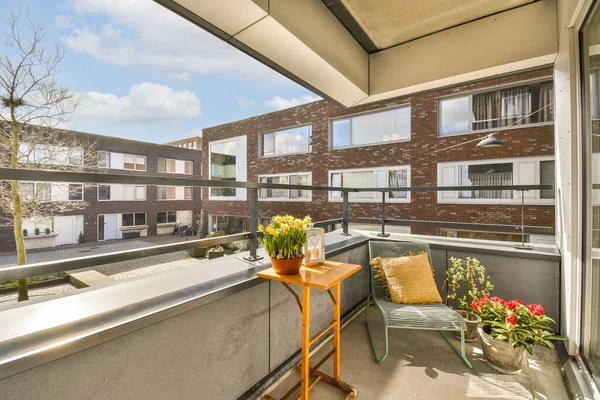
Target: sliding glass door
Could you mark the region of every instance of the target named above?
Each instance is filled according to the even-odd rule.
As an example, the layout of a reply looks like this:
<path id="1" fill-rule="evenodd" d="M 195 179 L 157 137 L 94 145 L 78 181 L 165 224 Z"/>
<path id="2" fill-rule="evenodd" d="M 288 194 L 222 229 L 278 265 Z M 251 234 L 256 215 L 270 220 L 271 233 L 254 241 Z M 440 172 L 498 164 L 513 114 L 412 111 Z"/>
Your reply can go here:
<path id="1" fill-rule="evenodd" d="M 600 106 L 599 102 L 600 84 L 598 72 L 600 68 L 600 12 L 596 6 L 584 24 L 581 34 L 582 97 L 583 159 L 583 209 L 584 233 L 583 237 L 584 253 L 582 280 L 582 318 L 581 322 L 582 330 L 580 354 L 596 383 L 600 387 Z"/>

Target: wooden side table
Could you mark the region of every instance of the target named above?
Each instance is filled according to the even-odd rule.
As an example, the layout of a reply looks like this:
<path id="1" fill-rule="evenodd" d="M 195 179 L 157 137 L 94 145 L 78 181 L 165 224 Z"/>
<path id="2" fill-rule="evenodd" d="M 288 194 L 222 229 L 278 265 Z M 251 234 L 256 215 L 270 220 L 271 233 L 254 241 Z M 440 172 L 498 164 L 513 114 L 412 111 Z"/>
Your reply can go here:
<path id="1" fill-rule="evenodd" d="M 295 298 L 302 314 L 302 359 L 300 367 L 301 381 L 289 390 L 280 400 L 284 400 L 290 397 L 292 393 L 300 387 L 301 393 L 299 399 L 308 400 L 309 396 L 309 390 L 321 380 L 338 387 L 348 393 L 346 399 L 357 396 L 356 389 L 347 384 L 340 381 L 340 320 L 341 282 L 361 269 L 360 265 L 342 263 L 327 261 L 323 263 L 302 267 L 298 273 L 293 275 L 278 275 L 272 267 L 257 273 L 259 277 L 281 282 Z M 332 323 L 314 337 L 310 338 L 310 288 L 327 291 L 334 304 L 333 310 L 334 318 Z M 333 341 L 333 349 L 321 360 L 312 369 L 309 364 L 310 346 L 332 329 L 334 334 Z M 333 355 L 333 377 L 318 371 L 319 367 Z M 296 293 L 291 289 L 290 284 L 302 286 L 302 302 Z M 269 396 L 264 396 L 263 399 L 274 399 Z"/>

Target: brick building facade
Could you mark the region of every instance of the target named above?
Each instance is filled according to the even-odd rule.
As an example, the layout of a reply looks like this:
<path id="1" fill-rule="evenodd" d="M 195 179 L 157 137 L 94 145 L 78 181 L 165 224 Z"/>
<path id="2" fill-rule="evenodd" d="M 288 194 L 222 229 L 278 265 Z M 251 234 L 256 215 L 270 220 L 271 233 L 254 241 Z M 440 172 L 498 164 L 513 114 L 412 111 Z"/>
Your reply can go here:
<path id="1" fill-rule="evenodd" d="M 139 232 L 144 236 L 171 232 L 174 218 L 186 217 L 184 223 L 195 224 L 201 212 L 201 188 L 192 188 L 191 192 L 184 190 L 185 196 L 170 196 L 174 199 L 169 201 L 165 195 L 159 200 L 158 187 L 149 185 L 138 191 L 132 181 L 132 185 L 114 185 L 102 192 L 105 198 L 107 193 L 109 200 L 99 199 L 100 194 L 99 185 L 83 184 L 83 207 L 68 212 L 54 213 L 43 220 L 43 226 L 49 226 L 54 232 L 68 224 L 71 231 L 75 225 L 74 240 L 68 237 L 61 241 L 44 236 L 44 228 L 37 238 L 34 234 L 34 228 L 40 221 L 25 221 L 24 227 L 30 227 L 26 244 L 28 248 L 48 247 L 75 242 L 80 230 L 84 234 L 86 242 L 92 242 L 126 237 L 125 232 Z M 71 135 L 75 143 L 81 144 L 87 154 L 82 158 L 87 161 L 85 171 L 136 176 L 166 176 L 180 178 L 200 178 L 202 153 L 200 151 L 100 135 L 71 131 L 57 131 L 56 134 Z M 11 250 L 15 247 L 12 227 L 0 227 L 0 241 L 3 251 Z M 104 226 L 109 223 L 114 223 L 117 230 L 105 235 Z M 128 162 L 133 155 L 136 165 L 132 168 Z M 127 186 L 131 186 L 133 198 L 129 196 L 129 192 Z M 182 192 L 174 188 L 169 193 Z M 132 219 L 134 225 L 126 227 Z M 166 194 L 167 188 L 160 190 Z M 78 217 L 70 219 L 62 217 Z"/>
<path id="2" fill-rule="evenodd" d="M 312 173 L 312 185 L 327 185 L 331 183 L 329 171 L 336 170 L 410 165 L 410 186 L 437 186 L 439 182 L 439 163 L 490 160 L 497 162 L 505 159 L 522 160 L 538 157 L 554 159 L 554 126 L 552 121 L 508 127 L 495 136 L 506 142 L 501 148 L 476 148 L 478 139 L 497 129 L 477 130 L 464 134 L 439 136 L 439 101 L 447 97 L 539 81 L 547 81 L 552 95 L 552 68 L 545 68 L 414 95 L 376 104 L 346 109 L 329 100 L 323 100 L 210 128 L 203 129 L 203 178 L 210 179 L 210 143 L 228 138 L 246 136 L 247 180 L 255 183 L 260 175 L 305 172 Z M 521 206 L 517 198 L 504 204 L 473 204 L 469 203 L 441 204 L 435 192 L 412 192 L 410 202 L 387 204 L 387 217 L 401 219 L 519 225 L 521 221 Z M 396 107 L 410 104 L 410 140 L 337 149 L 331 149 L 332 119 Z M 327 192 L 314 191 L 311 201 L 301 202 L 277 201 L 258 201 L 259 218 L 267 218 L 279 213 L 289 213 L 299 216 L 309 214 L 316 221 L 342 217 L 342 203 L 330 200 Z M 261 157 L 261 137 L 264 133 L 304 125 L 312 125 L 311 150 L 301 154 Z M 203 191 L 203 208 L 208 215 L 249 216 L 249 203 L 243 199 L 229 200 L 212 200 L 206 187 Z M 555 227 L 555 208 L 552 200 L 548 202 L 527 202 L 525 209 L 525 225 Z M 361 217 L 380 217 L 380 201 L 358 203 L 351 200 L 349 210 L 351 221 Z M 436 235 L 441 233 L 437 227 L 413 225 L 410 230 L 414 233 Z M 552 104 L 548 104 L 545 109 L 552 110 Z M 526 167 L 522 166 L 522 174 L 526 174 Z"/>

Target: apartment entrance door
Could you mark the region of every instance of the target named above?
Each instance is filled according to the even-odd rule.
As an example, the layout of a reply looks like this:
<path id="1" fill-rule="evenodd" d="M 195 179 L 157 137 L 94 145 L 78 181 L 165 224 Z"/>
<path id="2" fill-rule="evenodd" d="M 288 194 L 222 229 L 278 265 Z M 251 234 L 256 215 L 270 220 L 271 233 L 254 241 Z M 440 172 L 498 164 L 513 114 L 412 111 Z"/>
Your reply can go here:
<path id="1" fill-rule="evenodd" d="M 104 218 L 105 219 L 104 232 L 105 233 L 104 238 L 106 240 L 111 240 L 116 239 L 118 238 L 117 221 L 117 215 L 105 215 Z"/>

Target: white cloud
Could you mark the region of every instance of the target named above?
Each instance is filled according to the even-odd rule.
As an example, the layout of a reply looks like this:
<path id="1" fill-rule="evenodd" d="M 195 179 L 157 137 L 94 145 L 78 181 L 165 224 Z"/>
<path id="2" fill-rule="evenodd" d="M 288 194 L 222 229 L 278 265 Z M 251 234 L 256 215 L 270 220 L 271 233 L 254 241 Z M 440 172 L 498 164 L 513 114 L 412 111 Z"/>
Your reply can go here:
<path id="1" fill-rule="evenodd" d="M 274 71 L 210 34 L 150 0 L 70 0 L 71 10 L 74 15 L 66 17 L 59 17 L 60 25 L 65 26 L 65 21 L 80 21 L 90 15 L 106 15 L 110 22 L 97 30 L 80 22 L 63 38 L 67 46 L 72 51 L 88 54 L 104 62 L 127 66 L 155 66 L 168 76 L 184 80 L 189 79 L 189 74 L 213 74 L 217 73 L 240 74 L 268 80 L 274 83 L 290 82 Z"/>
<path id="2" fill-rule="evenodd" d="M 275 110 L 280 110 L 293 107 L 311 102 L 317 101 L 322 99 L 321 97 L 307 94 L 299 97 L 289 99 L 285 99 L 279 96 L 277 96 L 265 102 L 265 105 Z"/>
<path id="3" fill-rule="evenodd" d="M 236 101 L 238 105 L 243 106 L 252 106 L 256 105 L 256 101 L 250 99 L 246 99 L 241 97 L 236 97 Z"/>
<path id="4" fill-rule="evenodd" d="M 81 103 L 72 117 L 71 122 L 77 123 L 86 121 L 99 122 L 128 121 L 148 121 L 193 119 L 201 113 L 201 103 L 194 93 L 187 90 L 177 91 L 164 85 L 145 82 L 138 85 L 132 85 L 127 96 L 119 97 L 111 93 L 87 92 L 81 94 Z"/>

